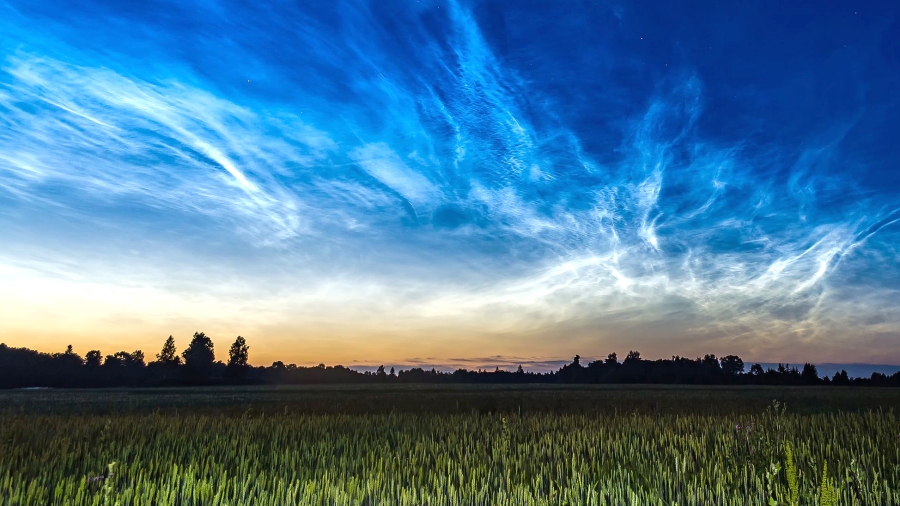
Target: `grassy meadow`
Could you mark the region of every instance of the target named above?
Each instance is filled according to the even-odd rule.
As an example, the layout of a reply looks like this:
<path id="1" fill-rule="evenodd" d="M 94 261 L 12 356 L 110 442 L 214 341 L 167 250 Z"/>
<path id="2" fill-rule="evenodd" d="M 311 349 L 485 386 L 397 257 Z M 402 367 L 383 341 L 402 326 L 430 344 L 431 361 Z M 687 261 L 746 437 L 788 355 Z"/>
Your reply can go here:
<path id="1" fill-rule="evenodd" d="M 49 390 L 0 392 L 0 505 L 524 505 L 900 505 L 900 389 L 625 386 L 546 386 L 387 385 L 378 386 L 263 387 L 130 390 Z"/>

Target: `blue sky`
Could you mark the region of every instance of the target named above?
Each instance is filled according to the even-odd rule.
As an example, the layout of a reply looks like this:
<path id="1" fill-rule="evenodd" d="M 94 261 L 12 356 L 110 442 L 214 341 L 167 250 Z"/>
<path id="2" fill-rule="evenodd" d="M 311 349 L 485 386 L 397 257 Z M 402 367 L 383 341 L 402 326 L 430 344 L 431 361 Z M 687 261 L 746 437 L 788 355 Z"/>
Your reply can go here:
<path id="1" fill-rule="evenodd" d="M 80 351 L 142 348 L 151 356 L 170 333 L 183 345 L 197 329 L 213 336 L 222 355 L 237 334 L 249 338 L 252 362 L 441 364 L 532 363 L 638 349 L 645 357 L 736 353 L 748 360 L 900 363 L 900 170 L 900 8 L 893 2 L 717 3 L 432 1 L 194 2 L 0 1 L 0 284 L 0 336 L 10 344 L 55 351 L 70 342 Z"/>

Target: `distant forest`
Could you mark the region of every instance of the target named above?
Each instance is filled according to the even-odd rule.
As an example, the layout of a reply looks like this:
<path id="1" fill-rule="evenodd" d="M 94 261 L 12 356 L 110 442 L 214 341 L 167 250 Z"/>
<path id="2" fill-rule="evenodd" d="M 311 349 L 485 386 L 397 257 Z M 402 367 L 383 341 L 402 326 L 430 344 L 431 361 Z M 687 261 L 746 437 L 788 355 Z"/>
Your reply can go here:
<path id="1" fill-rule="evenodd" d="M 166 340 L 155 360 L 147 362 L 142 351 L 127 352 L 121 351 L 105 356 L 98 350 L 91 350 L 83 357 L 74 352 L 71 344 L 65 352 L 50 354 L 24 348 L 12 348 L 0 342 L 0 388 L 56 387 L 82 387 L 222 385 L 377 383 L 505 383 L 621 384 L 626 383 L 713 385 L 822 385 L 900 387 L 900 371 L 890 376 L 875 372 L 868 378 L 851 378 L 843 370 L 830 377 L 819 377 L 815 364 L 805 363 L 801 369 L 781 364 L 775 369 L 755 364 L 745 371 L 745 364 L 738 356 L 730 355 L 719 358 L 712 354 L 693 359 L 675 356 L 670 359 L 644 360 L 637 351 L 630 351 L 621 362 L 616 353 L 610 353 L 607 358 L 582 364 L 579 355 L 555 372 L 540 373 L 524 371 L 521 366 L 514 372 L 497 369 L 493 371 L 460 369 L 450 372 L 413 368 L 396 372 L 392 368 L 388 371 L 382 366 L 375 372 L 360 372 L 339 365 L 304 367 L 278 361 L 269 366 L 252 366 L 248 364 L 249 347 L 245 339 L 239 335 L 229 348 L 227 362 L 216 361 L 213 341 L 201 331 L 194 334 L 187 348 L 178 354 L 172 335 Z"/>

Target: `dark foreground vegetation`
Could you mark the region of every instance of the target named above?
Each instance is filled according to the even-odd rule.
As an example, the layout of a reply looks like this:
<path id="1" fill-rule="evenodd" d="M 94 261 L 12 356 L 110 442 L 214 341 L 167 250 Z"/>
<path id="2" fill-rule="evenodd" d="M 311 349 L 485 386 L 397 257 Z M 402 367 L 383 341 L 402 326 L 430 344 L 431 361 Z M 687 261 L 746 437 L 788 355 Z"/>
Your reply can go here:
<path id="1" fill-rule="evenodd" d="M 489 415 L 572 414 L 595 416 L 707 414 L 752 415 L 764 412 L 774 399 L 790 408 L 791 413 L 800 415 L 877 410 L 900 413 L 900 389 L 857 389 L 853 388 L 760 386 L 600 385 L 525 384 L 517 385 L 432 384 L 356 384 L 342 385 L 217 386 L 155 388 L 0 390 L 0 413 L 44 414 L 49 415 L 74 414 L 105 416 L 162 414 L 167 415 L 230 416 L 260 415 L 266 416 L 285 412 L 314 415 L 369 415 L 406 414 L 429 415 L 469 414 Z"/>
<path id="2" fill-rule="evenodd" d="M 714 354 L 694 359 L 675 356 L 670 359 L 643 360 L 639 352 L 631 351 L 621 362 L 613 352 L 605 359 L 582 364 L 579 356 L 555 372 L 542 373 L 526 372 L 520 366 L 516 372 L 500 370 L 490 371 L 460 369 L 450 372 L 413 368 L 397 372 L 380 367 L 376 372 L 360 372 L 340 365 L 304 367 L 278 361 L 267 367 L 249 365 L 249 347 L 245 339 L 239 336 L 230 347 L 227 362 L 216 361 L 213 341 L 202 332 L 197 332 L 181 354 L 177 353 L 173 336 L 168 338 L 154 360 L 147 363 L 143 351 L 119 352 L 105 356 L 98 350 L 91 350 L 82 358 L 70 345 L 65 352 L 50 354 L 23 348 L 12 348 L 0 342 L 0 388 L 58 387 L 173 386 L 201 385 L 350 384 L 450 383 L 501 384 L 630 384 L 753 385 L 815 385 L 900 387 L 900 371 L 890 376 L 877 372 L 866 378 L 850 378 L 844 370 L 831 377 L 820 377 L 814 364 L 806 363 L 800 368 L 782 364 L 773 369 L 754 364 L 747 369 L 742 359 L 734 355 L 718 358 Z"/>
<path id="3" fill-rule="evenodd" d="M 588 385 L 381 385 L 252 386 L 136 389 L 0 391 L 0 506 L 67 505 L 198 505 L 525 506 L 652 505 L 848 505 L 883 506 L 900 504 L 900 390 L 811 387 Z"/>

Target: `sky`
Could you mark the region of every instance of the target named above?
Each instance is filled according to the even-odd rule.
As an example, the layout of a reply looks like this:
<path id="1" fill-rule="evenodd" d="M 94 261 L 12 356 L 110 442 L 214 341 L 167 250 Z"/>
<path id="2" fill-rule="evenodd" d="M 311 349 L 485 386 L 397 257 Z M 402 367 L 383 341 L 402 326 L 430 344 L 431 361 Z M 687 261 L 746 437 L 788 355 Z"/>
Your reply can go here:
<path id="1" fill-rule="evenodd" d="M 170 333 L 182 349 L 196 330 L 212 336 L 220 360 L 237 334 L 248 339 L 251 362 L 343 365 L 540 366 L 558 361 L 639 350 L 644 358 L 737 354 L 747 361 L 900 364 L 900 3 L 893 2 L 674 2 L 446 0 L 178 1 L 0 0 L 0 342 L 46 351 L 141 350 L 152 359 Z"/>

